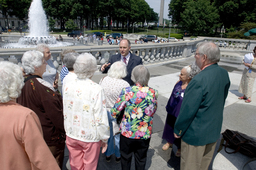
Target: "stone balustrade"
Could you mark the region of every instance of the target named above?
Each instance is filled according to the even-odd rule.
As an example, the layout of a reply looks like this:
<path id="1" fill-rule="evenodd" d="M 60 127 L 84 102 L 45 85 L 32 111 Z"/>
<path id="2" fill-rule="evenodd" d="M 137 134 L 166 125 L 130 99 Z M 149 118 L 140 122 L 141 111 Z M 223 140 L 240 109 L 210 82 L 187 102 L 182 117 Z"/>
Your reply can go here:
<path id="1" fill-rule="evenodd" d="M 176 59 L 185 58 L 191 56 L 196 50 L 196 46 L 199 42 L 208 41 L 212 41 L 220 47 L 222 57 L 227 58 L 225 59 L 240 58 L 239 63 L 242 59 L 242 56 L 247 53 L 252 52 L 252 50 L 256 45 L 256 41 L 236 39 L 218 38 L 204 37 L 200 37 L 195 40 L 185 41 L 172 42 L 168 43 L 154 43 L 136 44 L 132 44 L 131 51 L 142 58 L 144 64 L 158 63 L 163 62 L 168 62 L 172 61 Z M 102 64 L 108 61 L 109 57 L 119 52 L 119 47 L 116 45 L 92 46 L 87 46 L 83 45 L 81 46 L 55 47 L 52 47 L 51 50 L 53 60 L 56 60 L 59 64 L 61 63 L 60 59 L 59 54 L 63 49 L 71 48 L 80 53 L 88 52 L 95 56 L 97 60 L 98 64 Z M 24 49 L 20 48 L 21 49 L 0 49 L 0 60 L 8 60 L 16 63 L 20 62 L 20 60 L 24 52 L 29 50 L 33 50 L 33 48 L 29 49 L 29 48 Z"/>

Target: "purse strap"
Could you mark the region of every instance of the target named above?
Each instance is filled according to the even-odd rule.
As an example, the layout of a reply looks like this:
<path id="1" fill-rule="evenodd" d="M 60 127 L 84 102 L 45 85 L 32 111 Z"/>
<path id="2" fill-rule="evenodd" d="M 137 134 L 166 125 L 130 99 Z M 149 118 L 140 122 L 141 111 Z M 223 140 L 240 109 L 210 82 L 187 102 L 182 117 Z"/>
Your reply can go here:
<path id="1" fill-rule="evenodd" d="M 238 152 L 240 149 L 240 144 L 242 144 L 246 142 L 247 141 L 243 141 L 239 143 L 238 142 L 238 146 L 236 150 L 232 152 L 228 152 L 227 149 L 228 145 L 230 141 L 230 140 L 226 140 L 226 142 L 224 146 L 226 146 L 224 148 L 226 153 L 230 154 Z M 232 140 L 238 135 L 236 134 L 234 134 L 231 140 Z"/>
<path id="2" fill-rule="evenodd" d="M 256 161 L 256 158 L 251 158 L 253 159 L 248 160 L 243 166 L 242 170 L 244 170 L 247 165 L 251 162 Z"/>

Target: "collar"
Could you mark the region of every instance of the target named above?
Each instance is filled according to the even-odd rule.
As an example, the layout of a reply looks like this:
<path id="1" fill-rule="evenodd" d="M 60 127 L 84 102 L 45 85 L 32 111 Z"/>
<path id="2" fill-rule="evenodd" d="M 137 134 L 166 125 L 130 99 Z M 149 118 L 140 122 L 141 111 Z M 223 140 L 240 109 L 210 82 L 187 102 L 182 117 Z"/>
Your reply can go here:
<path id="1" fill-rule="evenodd" d="M 211 63 L 206 65 L 200 70 L 203 70 L 207 67 L 216 63 Z"/>
<path id="2" fill-rule="evenodd" d="M 128 60 L 130 57 L 130 51 L 127 56 L 122 56 L 121 54 L 122 60 L 124 57 Z"/>
<path id="3" fill-rule="evenodd" d="M 141 87 L 146 87 L 146 85 L 143 85 L 143 86 L 139 83 L 136 83 L 135 86 Z"/>

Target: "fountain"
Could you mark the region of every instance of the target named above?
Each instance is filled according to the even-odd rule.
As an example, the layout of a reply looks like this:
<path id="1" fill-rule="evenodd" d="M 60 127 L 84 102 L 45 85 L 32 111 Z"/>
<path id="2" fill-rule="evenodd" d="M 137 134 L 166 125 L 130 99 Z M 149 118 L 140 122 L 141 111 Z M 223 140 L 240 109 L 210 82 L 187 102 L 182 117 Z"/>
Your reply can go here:
<path id="1" fill-rule="evenodd" d="M 48 30 L 48 21 L 46 17 L 45 12 L 42 5 L 42 0 L 33 0 L 29 9 L 29 13 L 28 18 L 29 16 L 28 24 L 29 30 L 29 34 L 28 36 L 24 36 L 19 39 L 18 43 L 11 43 L 3 45 L 2 48 L 32 48 L 36 46 L 37 44 L 42 43 L 48 44 L 50 47 L 54 47 L 67 46 L 73 45 L 72 43 L 62 42 L 58 42 L 54 36 L 50 36 Z"/>

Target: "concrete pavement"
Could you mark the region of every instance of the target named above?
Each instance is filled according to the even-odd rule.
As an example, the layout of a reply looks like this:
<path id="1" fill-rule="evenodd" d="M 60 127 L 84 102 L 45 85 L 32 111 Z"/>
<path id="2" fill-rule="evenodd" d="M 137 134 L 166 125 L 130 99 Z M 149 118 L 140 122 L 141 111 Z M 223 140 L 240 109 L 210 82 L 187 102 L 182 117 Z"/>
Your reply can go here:
<path id="1" fill-rule="evenodd" d="M 181 59 L 178 61 L 173 61 L 164 64 L 150 65 L 147 66 L 151 74 L 151 78 L 149 84 L 149 86 L 158 90 L 159 94 L 157 111 L 154 116 L 153 127 L 153 132 L 148 152 L 146 169 L 153 170 L 180 170 L 180 158 L 175 157 L 175 153 L 177 150 L 176 145 L 165 152 L 161 149 L 165 141 L 161 139 L 166 117 L 165 107 L 169 97 L 176 82 L 179 80 L 178 75 L 183 67 L 190 64 L 195 60 L 192 56 L 186 59 Z M 256 132 L 255 128 L 256 120 L 255 112 L 256 108 L 256 82 L 254 85 L 253 94 L 251 104 L 237 99 L 241 94 L 238 93 L 238 88 L 242 74 L 243 66 L 236 62 L 232 62 L 225 60 L 222 61 L 218 64 L 229 72 L 231 84 L 225 106 L 222 132 L 227 128 L 239 131 L 245 133 L 250 136 L 256 137 Z M 223 169 L 221 167 L 226 167 L 224 169 L 241 169 L 242 164 L 249 158 L 241 156 L 239 153 L 230 156 L 222 154 L 217 155 L 218 159 L 214 166 L 217 169 Z M 120 163 L 115 163 L 115 156 L 112 156 L 111 162 L 106 162 L 104 154 L 100 154 L 98 166 L 97 170 L 117 170 L 121 169 Z M 97 83 L 104 76 L 100 73 L 96 73 L 92 79 Z M 135 169 L 133 160 L 131 170 Z M 236 164 L 240 161 L 239 165 Z"/>

